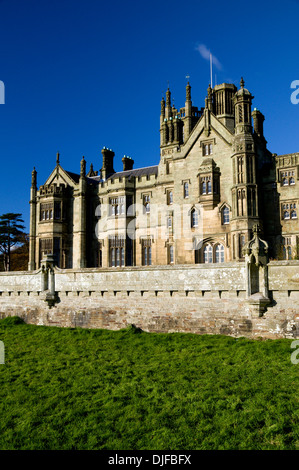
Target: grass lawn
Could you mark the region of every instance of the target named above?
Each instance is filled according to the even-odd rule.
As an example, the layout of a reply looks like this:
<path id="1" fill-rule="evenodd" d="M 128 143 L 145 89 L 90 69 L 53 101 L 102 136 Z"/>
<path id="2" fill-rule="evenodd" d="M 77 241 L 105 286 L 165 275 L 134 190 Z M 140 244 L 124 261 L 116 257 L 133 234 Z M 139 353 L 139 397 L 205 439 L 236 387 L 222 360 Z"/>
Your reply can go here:
<path id="1" fill-rule="evenodd" d="M 5 344 L 5 364 L 0 366 L 0 449 L 72 449 L 145 450 L 299 449 L 299 405 L 298 400 L 299 366 L 291 363 L 291 340 L 276 340 L 254 341 L 242 338 L 174 333 L 170 334 L 144 333 L 132 328 L 116 331 L 35 326 L 19 323 L 16 317 L 0 321 L 0 339 Z"/>

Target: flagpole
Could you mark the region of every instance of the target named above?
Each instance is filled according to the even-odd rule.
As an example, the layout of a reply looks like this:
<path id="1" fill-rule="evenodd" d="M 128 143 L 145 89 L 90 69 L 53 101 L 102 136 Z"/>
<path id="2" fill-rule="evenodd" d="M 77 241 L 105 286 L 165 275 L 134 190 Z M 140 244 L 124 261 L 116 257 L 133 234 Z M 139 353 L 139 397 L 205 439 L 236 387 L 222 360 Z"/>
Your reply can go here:
<path id="1" fill-rule="evenodd" d="M 211 88 L 213 88 L 212 77 L 212 55 L 210 52 L 210 69 L 211 83 Z"/>

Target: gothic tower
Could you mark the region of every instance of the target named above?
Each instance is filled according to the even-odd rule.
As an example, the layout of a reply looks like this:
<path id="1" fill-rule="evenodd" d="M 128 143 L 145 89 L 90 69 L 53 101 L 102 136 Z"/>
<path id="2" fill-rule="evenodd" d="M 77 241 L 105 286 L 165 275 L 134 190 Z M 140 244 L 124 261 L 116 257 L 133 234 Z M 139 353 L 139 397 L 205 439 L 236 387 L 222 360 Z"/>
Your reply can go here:
<path id="1" fill-rule="evenodd" d="M 251 123 L 251 104 L 253 97 L 249 91 L 244 86 L 244 81 L 242 77 L 240 84 L 241 88 L 234 95 L 233 100 L 235 119 L 235 132 L 234 147 L 232 157 L 233 183 L 232 190 L 232 200 L 233 206 L 232 210 L 233 214 L 232 221 L 233 243 L 233 257 L 236 259 L 243 258 L 242 249 L 245 243 L 251 236 L 251 230 L 254 224 L 260 223 L 258 204 L 257 175 L 257 156 L 254 141 Z"/>

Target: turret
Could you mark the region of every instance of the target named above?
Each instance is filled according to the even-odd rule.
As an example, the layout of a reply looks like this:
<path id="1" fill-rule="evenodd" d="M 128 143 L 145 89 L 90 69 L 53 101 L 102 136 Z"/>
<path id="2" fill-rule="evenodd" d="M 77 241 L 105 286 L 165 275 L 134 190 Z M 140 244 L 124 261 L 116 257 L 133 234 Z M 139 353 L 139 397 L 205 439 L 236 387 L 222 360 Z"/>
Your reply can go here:
<path id="1" fill-rule="evenodd" d="M 234 132 L 235 123 L 234 122 L 234 109 L 233 98 L 237 90 L 236 85 L 223 83 L 223 84 L 215 86 L 213 90 L 214 96 L 214 113 L 221 122 L 232 132 Z"/>
<path id="2" fill-rule="evenodd" d="M 249 91 L 244 87 L 244 81 L 241 77 L 240 86 L 240 90 L 235 93 L 233 100 L 234 105 L 235 109 L 235 128 L 236 134 L 245 133 L 252 133 L 251 118 L 251 104 L 253 97 Z"/>

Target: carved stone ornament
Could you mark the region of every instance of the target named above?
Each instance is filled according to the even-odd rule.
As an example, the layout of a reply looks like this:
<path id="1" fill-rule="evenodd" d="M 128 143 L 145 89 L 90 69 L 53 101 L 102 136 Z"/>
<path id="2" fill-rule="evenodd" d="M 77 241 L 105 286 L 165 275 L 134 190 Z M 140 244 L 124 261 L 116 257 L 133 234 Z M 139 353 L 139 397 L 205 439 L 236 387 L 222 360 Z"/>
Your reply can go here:
<path id="1" fill-rule="evenodd" d="M 253 263 L 257 266 L 261 265 L 263 266 L 267 264 L 268 260 L 268 243 L 259 237 L 259 233 L 261 232 L 260 228 L 258 224 L 253 226 L 253 238 L 248 242 L 247 242 L 243 248 L 243 253 L 247 258 L 247 262 Z"/>

